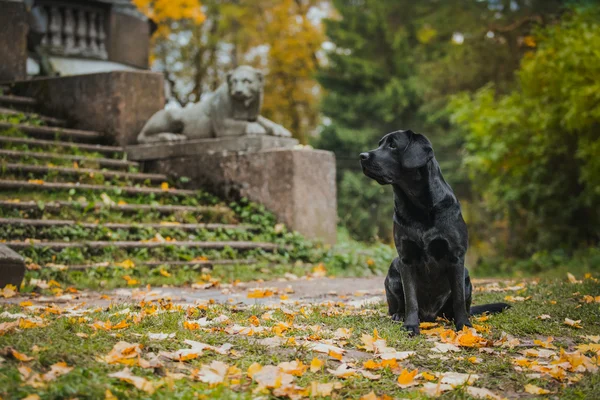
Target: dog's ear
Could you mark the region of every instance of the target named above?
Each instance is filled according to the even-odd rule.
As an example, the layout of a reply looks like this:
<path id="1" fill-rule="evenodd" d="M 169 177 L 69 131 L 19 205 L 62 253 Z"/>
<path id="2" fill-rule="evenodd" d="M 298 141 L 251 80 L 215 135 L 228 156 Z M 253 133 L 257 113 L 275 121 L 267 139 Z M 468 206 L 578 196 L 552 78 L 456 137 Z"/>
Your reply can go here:
<path id="1" fill-rule="evenodd" d="M 433 157 L 433 151 L 432 146 L 428 139 L 423 135 L 414 132 L 410 130 L 405 131 L 408 136 L 409 142 L 408 146 L 405 151 L 402 158 L 402 167 L 406 169 L 414 169 L 424 167 Z"/>

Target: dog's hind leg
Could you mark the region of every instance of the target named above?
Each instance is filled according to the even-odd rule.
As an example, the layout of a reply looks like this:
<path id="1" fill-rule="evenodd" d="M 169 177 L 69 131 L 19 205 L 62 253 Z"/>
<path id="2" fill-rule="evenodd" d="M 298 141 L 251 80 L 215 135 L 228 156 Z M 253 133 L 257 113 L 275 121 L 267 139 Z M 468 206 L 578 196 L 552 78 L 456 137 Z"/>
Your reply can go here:
<path id="1" fill-rule="evenodd" d="M 404 319 L 405 308 L 404 295 L 401 278 L 398 268 L 399 259 L 395 258 L 392 262 L 385 280 L 385 289 L 388 306 L 388 313 L 392 316 L 392 320 L 398 322 Z"/>

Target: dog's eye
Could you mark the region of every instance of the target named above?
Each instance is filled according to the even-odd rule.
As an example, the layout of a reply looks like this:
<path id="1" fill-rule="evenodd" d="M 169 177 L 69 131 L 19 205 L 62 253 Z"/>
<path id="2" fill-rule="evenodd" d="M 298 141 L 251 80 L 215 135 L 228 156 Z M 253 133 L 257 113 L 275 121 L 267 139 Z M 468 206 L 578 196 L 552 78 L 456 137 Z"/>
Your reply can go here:
<path id="1" fill-rule="evenodd" d="M 388 145 L 389 148 L 392 149 L 396 149 L 396 146 L 394 142 L 390 142 Z"/>

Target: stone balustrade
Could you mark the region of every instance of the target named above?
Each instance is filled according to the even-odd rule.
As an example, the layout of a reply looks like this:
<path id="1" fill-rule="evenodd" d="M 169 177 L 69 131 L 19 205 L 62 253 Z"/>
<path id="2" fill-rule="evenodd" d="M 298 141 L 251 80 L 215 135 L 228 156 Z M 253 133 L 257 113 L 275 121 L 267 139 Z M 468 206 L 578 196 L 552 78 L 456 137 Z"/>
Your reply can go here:
<path id="1" fill-rule="evenodd" d="M 42 45 L 47 48 L 51 55 L 73 56 L 106 60 L 108 58 L 106 42 L 107 36 L 106 32 L 108 13 L 107 9 L 99 6 L 56 2 L 44 2 L 36 5 L 48 21 L 48 30 L 42 41 Z"/>

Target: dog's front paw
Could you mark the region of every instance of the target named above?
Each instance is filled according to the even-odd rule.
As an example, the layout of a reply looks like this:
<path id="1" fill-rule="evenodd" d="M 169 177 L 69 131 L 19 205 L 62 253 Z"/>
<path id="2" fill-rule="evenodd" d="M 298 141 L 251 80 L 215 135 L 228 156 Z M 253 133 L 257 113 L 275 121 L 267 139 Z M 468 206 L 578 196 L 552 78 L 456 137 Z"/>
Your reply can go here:
<path id="1" fill-rule="evenodd" d="M 391 318 L 393 322 L 399 322 L 403 321 L 403 316 L 399 313 L 395 313 L 391 315 Z"/>
<path id="2" fill-rule="evenodd" d="M 420 334 L 420 332 L 419 325 L 410 325 L 405 323 L 404 326 L 404 327 L 408 332 L 410 337 L 411 336 L 415 336 Z"/>
<path id="3" fill-rule="evenodd" d="M 461 331 L 466 326 L 470 328 L 472 328 L 472 325 L 468 319 L 464 320 L 456 320 L 455 323 L 456 331 Z"/>

